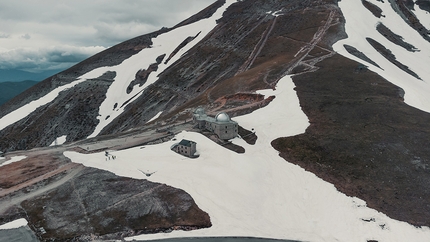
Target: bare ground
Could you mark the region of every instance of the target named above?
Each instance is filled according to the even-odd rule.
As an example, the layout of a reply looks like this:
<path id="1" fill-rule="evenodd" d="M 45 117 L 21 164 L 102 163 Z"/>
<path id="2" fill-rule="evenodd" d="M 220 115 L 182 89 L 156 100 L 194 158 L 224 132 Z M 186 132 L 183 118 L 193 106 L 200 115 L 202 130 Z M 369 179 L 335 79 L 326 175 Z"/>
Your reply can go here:
<path id="1" fill-rule="evenodd" d="M 190 230 L 212 226 L 208 214 L 198 208 L 193 199 L 184 191 L 170 187 L 166 185 L 153 183 L 146 180 L 139 180 L 119 177 L 109 172 L 91 168 L 87 168 L 79 164 L 73 163 L 61 154 L 66 150 L 80 150 L 87 153 L 90 151 L 78 147 L 82 146 L 89 147 L 92 141 L 87 144 L 83 143 L 15 152 L 9 153 L 7 157 L 18 155 L 27 155 L 26 159 L 0 167 L 0 223 L 5 223 L 22 217 L 28 220 L 30 226 L 42 241 L 55 239 L 56 241 L 83 240 L 87 237 L 103 239 L 117 239 L 142 233 L 167 232 L 173 230 Z M 157 136 L 152 135 L 153 129 L 145 132 L 129 134 L 127 142 L 120 138 L 108 141 L 98 137 L 99 149 L 127 148 L 150 142 L 155 142 L 166 135 L 162 132 Z M 170 130 L 177 132 L 184 129 L 189 124 L 182 124 L 181 129 L 170 126 Z M 42 227 L 47 233 L 40 233 Z"/>

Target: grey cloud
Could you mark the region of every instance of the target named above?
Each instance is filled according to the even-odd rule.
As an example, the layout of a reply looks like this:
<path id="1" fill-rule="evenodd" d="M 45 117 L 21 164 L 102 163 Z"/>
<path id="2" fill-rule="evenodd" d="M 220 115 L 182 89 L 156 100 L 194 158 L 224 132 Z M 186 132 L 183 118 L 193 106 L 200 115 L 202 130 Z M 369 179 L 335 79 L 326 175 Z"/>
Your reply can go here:
<path id="1" fill-rule="evenodd" d="M 0 69 L 40 70 L 66 68 L 90 56 L 103 50 L 105 48 L 100 46 L 88 47 L 57 46 L 53 47 L 35 50 L 27 49 L 17 49 L 6 52 L 0 53 Z"/>
<path id="2" fill-rule="evenodd" d="M 107 1 L 97 0 L 89 1 L 85 0 L 65 1 L 56 1 L 44 0 L 40 1 L 26 0 L 18 1 L 0 1 L 0 21 L 9 23 L 0 27 L 0 32 L 5 30 L 26 33 L 33 36 L 32 29 L 25 29 L 29 26 L 34 26 L 34 23 L 39 23 L 38 28 L 34 30 L 40 33 L 49 34 L 54 38 L 61 38 L 62 36 L 55 36 L 55 32 L 51 32 L 50 29 L 59 27 L 71 30 L 70 35 L 79 35 L 83 41 L 91 39 L 92 35 L 82 36 L 77 27 L 83 28 L 94 27 L 98 25 L 115 25 L 117 30 L 122 26 L 126 27 L 132 25 L 134 25 L 144 31 L 137 34 L 140 35 L 160 29 L 162 27 L 171 27 L 209 5 L 216 0 L 146 0 L 134 1 L 112 0 Z M 121 33 L 114 36 L 107 35 L 110 39 L 105 40 L 106 43 L 110 43 L 119 39 L 125 40 L 131 36 L 126 34 L 126 30 Z M 105 43 L 100 43 L 97 45 L 104 45 Z"/>
<path id="3" fill-rule="evenodd" d="M 0 22 L 9 24 L 0 25 L 0 51 L 0 68 L 22 68 L 26 69 L 35 68 L 44 69 L 59 65 L 70 65 L 80 61 L 101 50 L 131 38 L 157 30 L 163 27 L 171 27 L 216 1 L 216 0 L 139 0 L 134 1 L 114 0 L 91 0 L 60 1 L 44 0 L 37 1 L 31 0 L 21 0 L 19 1 L 0 1 Z M 41 47 L 44 45 L 62 46 L 58 49 Z M 85 47 L 83 46 L 104 46 L 102 47 Z M 74 50 L 64 50 L 70 48 Z"/>
<path id="4" fill-rule="evenodd" d="M 3 33 L 0 32 L 0 38 L 8 38 L 11 36 L 9 34 Z"/>
<path id="5" fill-rule="evenodd" d="M 75 63 L 80 61 L 84 59 L 89 57 L 91 55 L 84 53 L 77 53 L 65 54 L 59 51 L 56 51 L 48 53 L 46 59 L 51 62 L 60 63 Z"/>
<path id="6" fill-rule="evenodd" d="M 21 38 L 26 39 L 27 39 L 27 40 L 31 38 L 31 36 L 27 33 L 23 35 L 22 34 Z"/>

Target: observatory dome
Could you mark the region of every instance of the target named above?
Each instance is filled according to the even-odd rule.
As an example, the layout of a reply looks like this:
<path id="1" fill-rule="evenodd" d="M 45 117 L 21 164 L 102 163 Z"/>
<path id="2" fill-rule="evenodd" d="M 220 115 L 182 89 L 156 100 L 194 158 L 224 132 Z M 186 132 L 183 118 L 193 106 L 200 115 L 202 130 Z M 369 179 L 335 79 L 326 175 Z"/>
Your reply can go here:
<path id="1" fill-rule="evenodd" d="M 217 120 L 215 121 L 222 122 L 226 122 L 230 121 L 230 118 L 227 113 L 223 112 L 219 113 L 218 113 L 215 118 Z"/>
<path id="2" fill-rule="evenodd" d="M 201 114 L 199 115 L 205 114 L 205 112 L 203 108 L 200 107 L 198 108 L 193 112 L 196 114 Z"/>

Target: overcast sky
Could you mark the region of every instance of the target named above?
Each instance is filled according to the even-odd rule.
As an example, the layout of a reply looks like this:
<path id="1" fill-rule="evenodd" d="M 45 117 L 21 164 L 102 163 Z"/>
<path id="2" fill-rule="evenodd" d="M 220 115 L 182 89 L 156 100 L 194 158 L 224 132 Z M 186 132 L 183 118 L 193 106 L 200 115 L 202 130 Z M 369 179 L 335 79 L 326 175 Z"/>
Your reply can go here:
<path id="1" fill-rule="evenodd" d="M 31 71 L 35 71 L 51 69 L 64 69 L 108 47 L 134 37 L 155 31 L 163 27 L 171 27 L 206 7 L 217 0 L 83 0 L 21 0 L 17 1 L 1 0 L 0 5 L 0 69 L 17 69 Z"/>

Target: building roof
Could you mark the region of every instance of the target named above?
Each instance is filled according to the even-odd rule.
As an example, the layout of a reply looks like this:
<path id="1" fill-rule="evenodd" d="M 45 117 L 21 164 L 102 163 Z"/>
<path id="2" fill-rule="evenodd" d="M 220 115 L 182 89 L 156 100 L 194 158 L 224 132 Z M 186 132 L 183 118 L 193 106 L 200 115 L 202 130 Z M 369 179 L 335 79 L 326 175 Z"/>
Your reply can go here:
<path id="1" fill-rule="evenodd" d="M 230 119 L 229 115 L 227 113 L 223 112 L 218 113 L 214 118 L 206 115 L 203 108 L 199 108 L 195 110 L 193 114 L 196 119 L 200 121 L 206 121 L 212 123 L 222 124 L 227 123 L 232 123 L 236 124 L 238 123 Z"/>
<path id="2" fill-rule="evenodd" d="M 191 144 L 194 143 L 195 143 L 195 142 L 188 140 L 182 139 L 179 143 L 179 145 L 188 146 L 186 147 L 191 147 Z"/>
<path id="3" fill-rule="evenodd" d="M 205 115 L 205 112 L 203 108 L 200 107 L 198 108 L 194 111 L 194 114 L 196 114 L 203 115 L 201 114 Z"/>
<path id="4" fill-rule="evenodd" d="M 224 112 L 221 112 L 217 114 L 215 118 L 217 122 L 227 122 L 231 121 L 231 120 L 228 114 Z"/>

